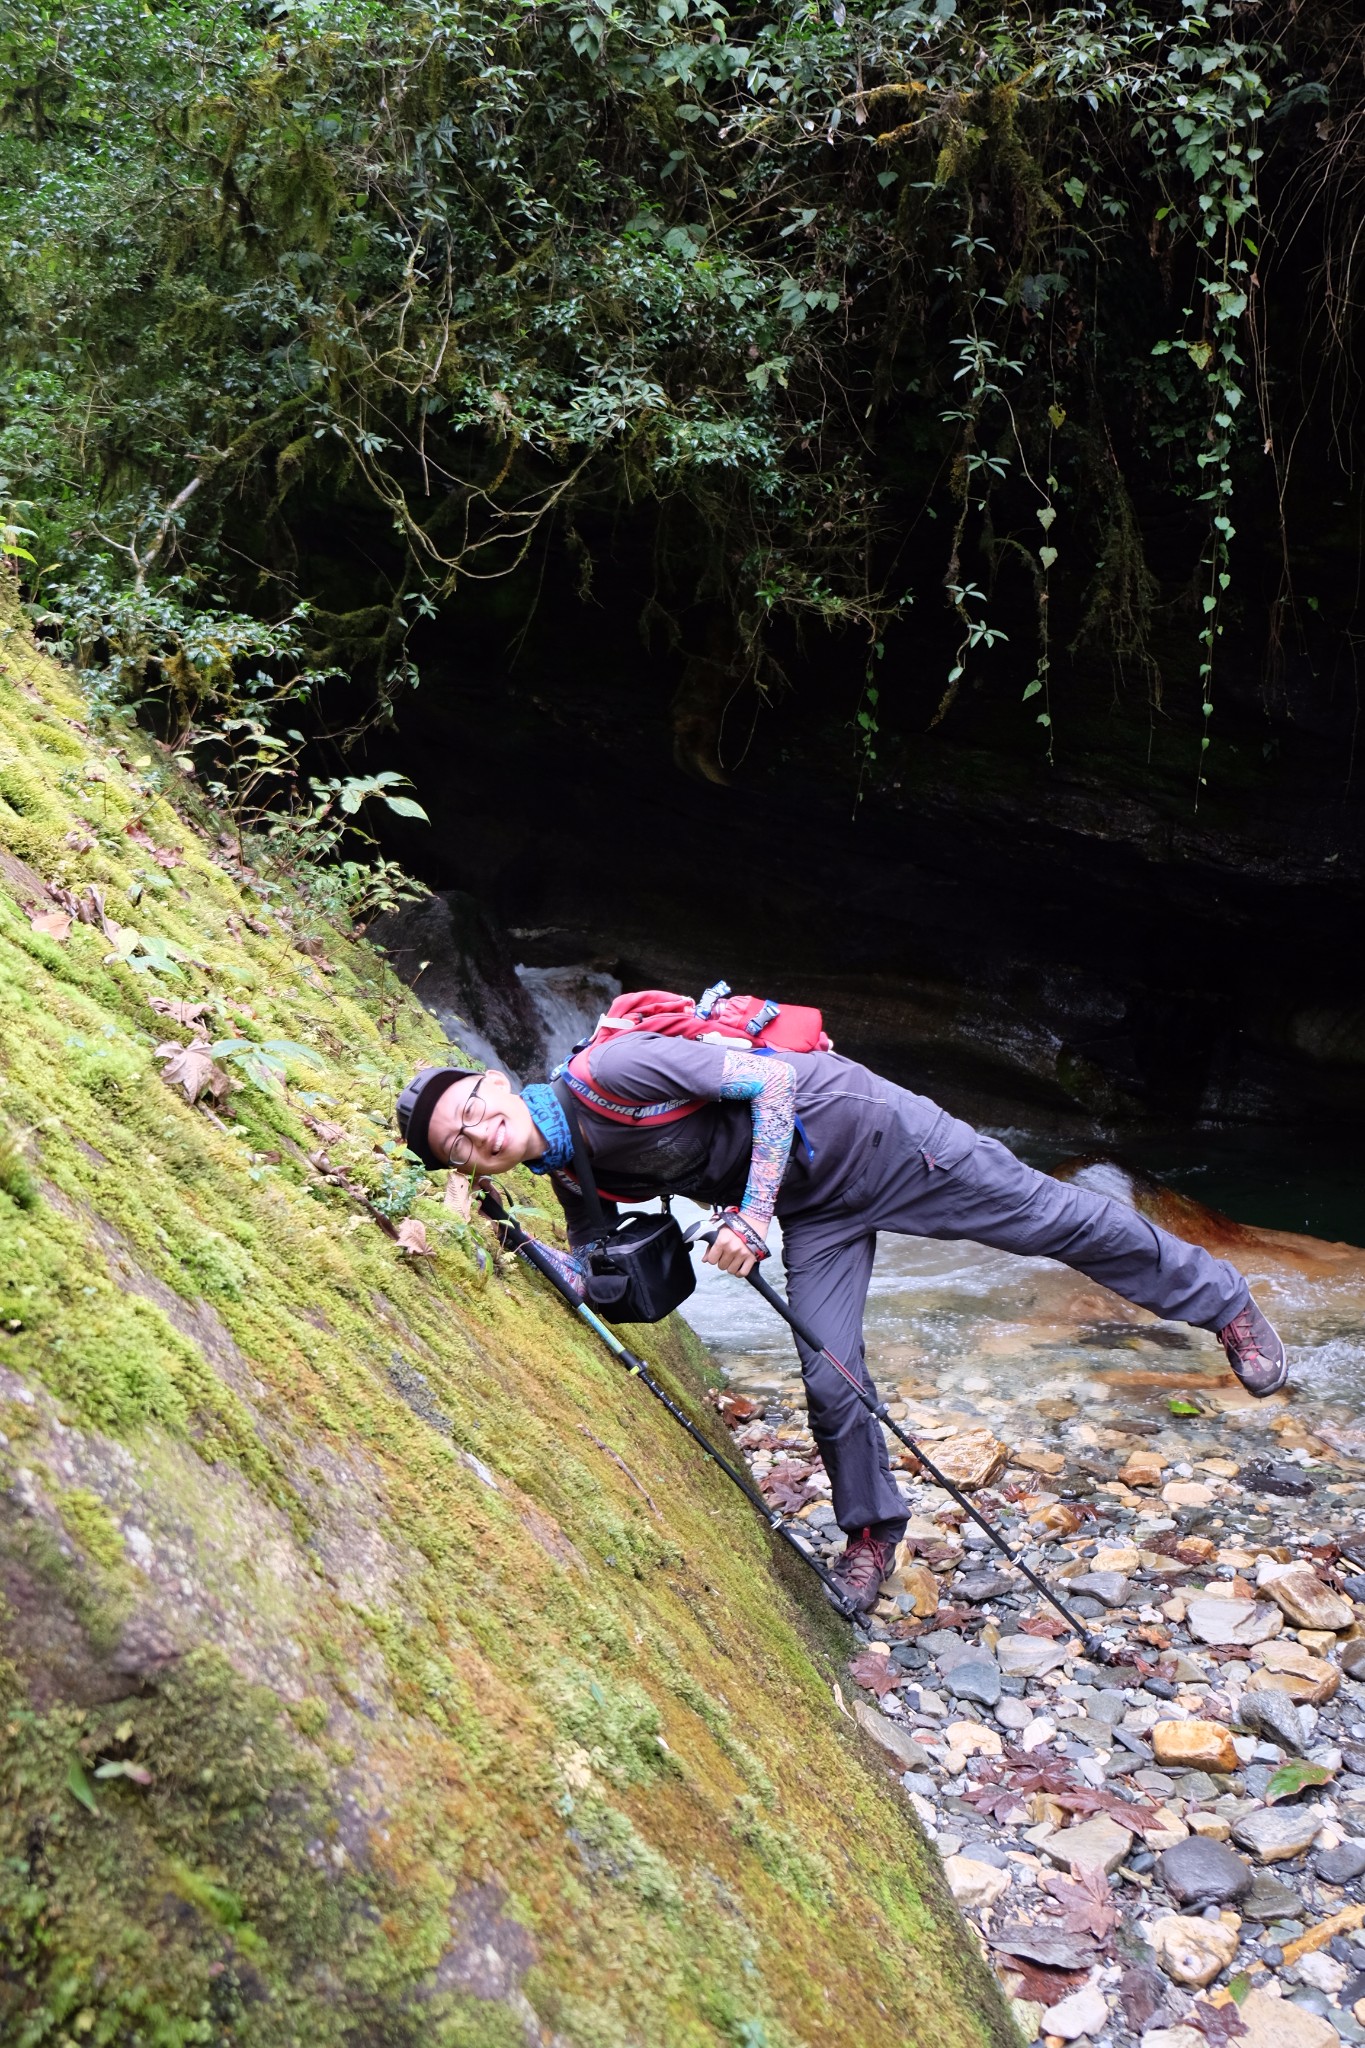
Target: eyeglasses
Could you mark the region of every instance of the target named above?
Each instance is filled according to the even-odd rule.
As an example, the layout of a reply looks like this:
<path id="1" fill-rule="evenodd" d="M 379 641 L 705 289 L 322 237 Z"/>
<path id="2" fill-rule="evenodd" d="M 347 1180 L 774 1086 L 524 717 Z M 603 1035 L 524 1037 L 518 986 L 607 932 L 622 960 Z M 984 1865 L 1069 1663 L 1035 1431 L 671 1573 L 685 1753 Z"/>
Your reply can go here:
<path id="1" fill-rule="evenodd" d="M 465 1101 L 459 1130 L 451 1143 L 447 1158 L 448 1166 L 463 1171 L 471 1163 L 474 1141 L 471 1134 L 486 1114 L 487 1106 L 479 1096 L 483 1076 L 471 1088 Z"/>

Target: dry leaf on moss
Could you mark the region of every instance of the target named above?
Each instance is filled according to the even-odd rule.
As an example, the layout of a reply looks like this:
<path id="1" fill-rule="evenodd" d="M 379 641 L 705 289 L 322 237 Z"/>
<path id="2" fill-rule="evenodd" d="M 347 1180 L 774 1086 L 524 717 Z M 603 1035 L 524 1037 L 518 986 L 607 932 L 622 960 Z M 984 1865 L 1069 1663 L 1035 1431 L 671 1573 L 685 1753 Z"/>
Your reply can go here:
<path id="1" fill-rule="evenodd" d="M 460 1221 L 468 1223 L 472 1215 L 471 1184 L 468 1176 L 453 1170 L 448 1175 L 443 1200 L 446 1207 L 453 1211 Z"/>
<path id="2" fill-rule="evenodd" d="M 303 1121 L 306 1128 L 312 1132 L 321 1142 L 324 1147 L 345 1140 L 347 1133 L 344 1124 L 329 1120 L 317 1119 L 305 1114 Z"/>
<path id="3" fill-rule="evenodd" d="M 400 1252 L 413 1256 L 436 1257 L 436 1252 L 428 1242 L 425 1223 L 409 1217 L 397 1225 L 396 1238 Z"/>
<path id="4" fill-rule="evenodd" d="M 67 911 L 34 911 L 29 913 L 29 923 L 35 931 L 51 938 L 59 943 L 64 943 L 69 937 L 73 918 Z"/>
<path id="5" fill-rule="evenodd" d="M 160 1078 L 169 1085 L 182 1087 L 188 1102 L 194 1103 L 209 1086 L 215 1071 L 213 1055 L 207 1042 L 197 1041 L 186 1047 L 171 1040 L 157 1047 L 153 1056 L 164 1061 Z"/>
<path id="6" fill-rule="evenodd" d="M 194 1027 L 201 1023 L 208 1005 L 205 1001 L 191 1002 L 185 1000 L 153 996 L 148 999 L 153 1011 L 184 1027 Z"/>
<path id="7" fill-rule="evenodd" d="M 134 821 L 125 827 L 125 833 L 134 843 L 152 854 L 153 859 L 164 868 L 170 869 L 183 864 L 184 856 L 180 849 L 158 846 L 149 831 Z"/>

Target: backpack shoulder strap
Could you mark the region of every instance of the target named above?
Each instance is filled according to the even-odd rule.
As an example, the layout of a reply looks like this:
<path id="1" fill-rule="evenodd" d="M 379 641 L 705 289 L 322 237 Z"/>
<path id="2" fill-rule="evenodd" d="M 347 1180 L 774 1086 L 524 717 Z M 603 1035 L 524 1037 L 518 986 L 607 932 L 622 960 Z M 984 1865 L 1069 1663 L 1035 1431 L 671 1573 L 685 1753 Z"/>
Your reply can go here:
<path id="1" fill-rule="evenodd" d="M 566 1118 L 572 1143 L 574 1174 L 598 1240 L 604 1240 L 611 1234 L 583 1137 L 572 1093 L 561 1079 L 553 1082 L 553 1090 Z"/>

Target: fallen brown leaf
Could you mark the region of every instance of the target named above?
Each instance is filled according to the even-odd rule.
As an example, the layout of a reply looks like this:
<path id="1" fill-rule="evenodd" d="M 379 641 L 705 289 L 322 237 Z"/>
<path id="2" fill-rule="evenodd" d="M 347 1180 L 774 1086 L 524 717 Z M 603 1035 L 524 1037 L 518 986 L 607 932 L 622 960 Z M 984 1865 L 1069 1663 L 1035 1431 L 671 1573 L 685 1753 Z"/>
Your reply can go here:
<path id="1" fill-rule="evenodd" d="M 343 1141 L 347 1134 L 345 1126 L 332 1120 L 318 1119 L 305 1115 L 303 1121 L 305 1125 L 321 1142 L 325 1146 Z"/>
<path id="2" fill-rule="evenodd" d="M 155 1013 L 168 1017 L 173 1022 L 184 1027 L 195 1027 L 201 1023 L 208 1005 L 205 1001 L 191 1002 L 181 999 L 167 998 L 156 995 L 149 997 L 149 1005 Z"/>
<path id="3" fill-rule="evenodd" d="M 181 1086 L 189 1103 L 195 1103 L 208 1088 L 215 1072 L 215 1063 L 208 1042 L 197 1041 L 186 1047 L 170 1040 L 157 1047 L 153 1056 L 164 1061 L 160 1078 L 168 1085 Z"/>
<path id="4" fill-rule="evenodd" d="M 1104 1940 L 1118 1923 L 1118 1912 L 1108 1878 L 1101 1870 L 1082 1871 L 1073 1879 L 1057 1874 L 1045 1874 L 1039 1882 L 1063 1906 L 1062 1925 L 1068 1932 L 1089 1934 L 1100 1940 Z"/>
<path id="5" fill-rule="evenodd" d="M 72 922 L 72 916 L 66 911 L 34 911 L 29 913 L 29 922 L 34 931 L 51 938 L 58 943 L 64 943 L 69 938 Z"/>
<path id="6" fill-rule="evenodd" d="M 436 1257 L 436 1252 L 428 1242 L 425 1223 L 409 1217 L 398 1224 L 395 1235 L 400 1252 L 415 1257 L 421 1256 Z"/>
<path id="7" fill-rule="evenodd" d="M 849 1662 L 847 1670 L 859 1685 L 874 1692 L 879 1700 L 888 1692 L 898 1689 L 906 1676 L 891 1658 L 865 1652 Z"/>

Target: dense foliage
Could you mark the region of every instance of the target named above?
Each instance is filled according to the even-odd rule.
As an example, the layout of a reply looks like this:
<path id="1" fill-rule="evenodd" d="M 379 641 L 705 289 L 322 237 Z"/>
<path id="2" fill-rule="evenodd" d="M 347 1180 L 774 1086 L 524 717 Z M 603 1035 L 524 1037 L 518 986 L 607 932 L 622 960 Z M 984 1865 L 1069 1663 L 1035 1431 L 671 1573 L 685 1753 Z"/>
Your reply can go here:
<path id="1" fill-rule="evenodd" d="M 555 552 L 577 558 L 583 583 L 622 522 L 645 534 L 655 570 L 643 608 L 665 630 L 700 605 L 725 672 L 767 683 L 796 619 L 852 627 L 868 650 L 862 744 L 876 749 L 878 654 L 906 605 L 938 651 L 923 723 L 948 715 L 966 678 L 1022 696 L 1049 745 L 1055 663 L 1088 655 L 1161 697 L 1159 614 L 1177 628 L 1179 683 L 1207 747 L 1224 625 L 1239 618 L 1237 499 L 1250 489 L 1282 555 L 1248 566 L 1264 642 L 1280 648 L 1294 632 L 1289 453 L 1306 419 L 1350 466 L 1353 190 L 1359 37 L 1348 9 L 1164 0 L 1070 7 L 991 0 L 811 1 L 746 16 L 711 0 L 350 0 L 254 6 L 187 0 L 16 0 L 0 29 L 0 316 L 6 334 L 0 453 L 33 592 L 122 694 L 157 689 L 192 717 L 207 692 L 313 683 L 332 666 L 373 677 L 382 704 L 411 677 L 408 635 L 430 608 Z M 1181 500 L 1187 513 L 1156 570 L 1144 541 L 1147 509 Z"/>

